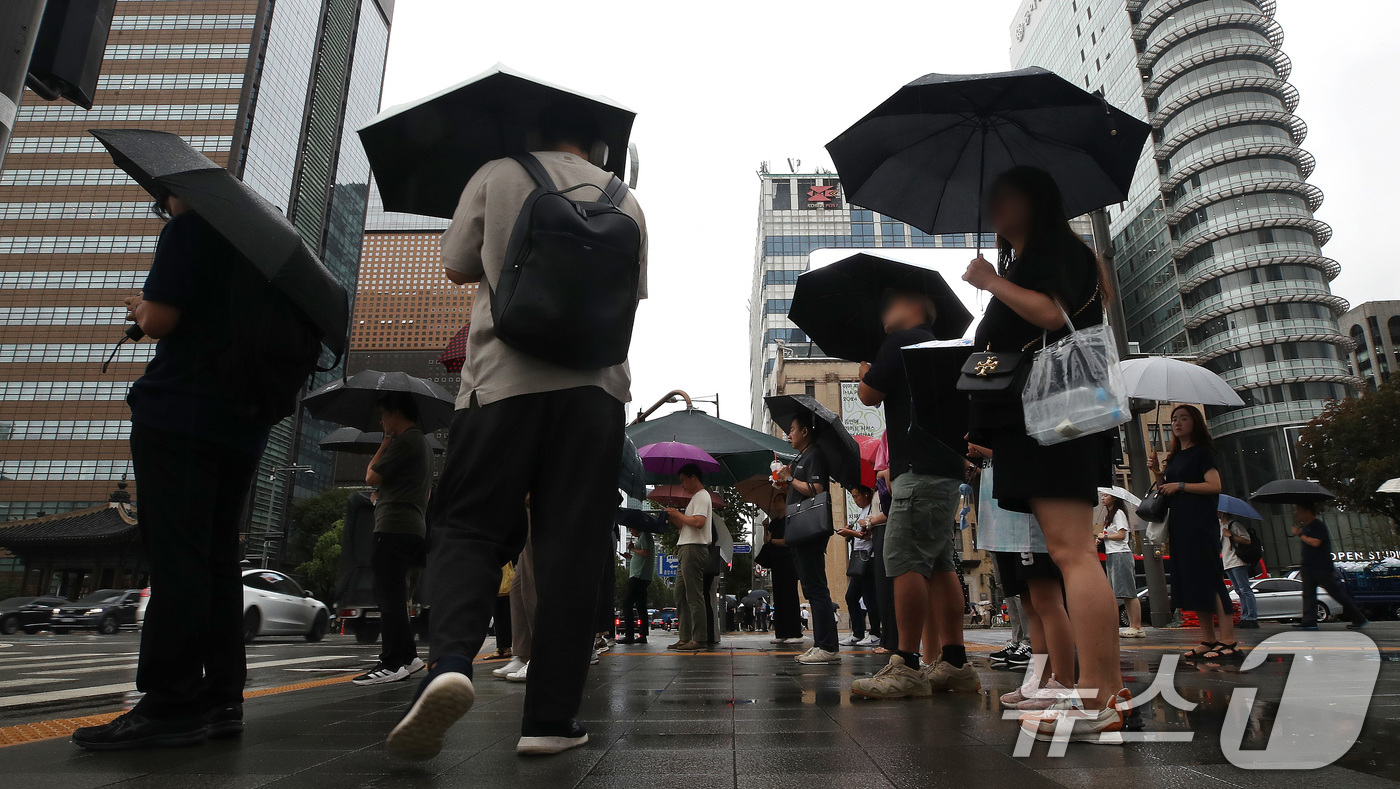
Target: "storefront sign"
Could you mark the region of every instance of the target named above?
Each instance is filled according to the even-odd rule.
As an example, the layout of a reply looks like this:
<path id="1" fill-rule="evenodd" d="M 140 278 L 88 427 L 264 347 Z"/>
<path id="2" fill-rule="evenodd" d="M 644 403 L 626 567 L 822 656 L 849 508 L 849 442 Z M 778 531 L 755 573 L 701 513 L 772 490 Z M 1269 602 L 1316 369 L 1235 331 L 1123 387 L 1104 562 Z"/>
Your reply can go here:
<path id="1" fill-rule="evenodd" d="M 853 382 L 842 382 L 841 387 L 841 416 L 843 425 L 852 436 L 863 435 L 879 438 L 885 432 L 885 418 L 883 409 L 878 406 L 867 406 L 860 401 L 858 394 L 859 383 Z"/>

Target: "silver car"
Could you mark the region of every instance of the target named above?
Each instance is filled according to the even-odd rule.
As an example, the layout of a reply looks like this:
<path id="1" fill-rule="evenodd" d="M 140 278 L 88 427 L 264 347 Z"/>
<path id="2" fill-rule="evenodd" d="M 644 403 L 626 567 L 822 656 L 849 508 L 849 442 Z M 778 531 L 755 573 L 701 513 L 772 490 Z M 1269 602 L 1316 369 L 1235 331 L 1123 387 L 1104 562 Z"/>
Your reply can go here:
<path id="1" fill-rule="evenodd" d="M 319 641 L 326 635 L 329 625 L 329 613 L 325 604 L 313 598 L 291 578 L 279 572 L 263 569 L 249 569 L 242 572 L 244 605 L 244 640 L 247 644 L 261 635 L 303 635 L 307 641 Z"/>
<path id="2" fill-rule="evenodd" d="M 1295 578 L 1266 578 L 1253 581 L 1251 587 L 1256 598 L 1259 620 L 1300 620 L 1302 616 L 1302 582 Z M 1319 589 L 1316 601 L 1316 622 L 1325 622 L 1343 610 L 1341 604 L 1328 594 Z M 1238 604 L 1238 593 L 1233 588 L 1230 592 L 1231 600 Z"/>

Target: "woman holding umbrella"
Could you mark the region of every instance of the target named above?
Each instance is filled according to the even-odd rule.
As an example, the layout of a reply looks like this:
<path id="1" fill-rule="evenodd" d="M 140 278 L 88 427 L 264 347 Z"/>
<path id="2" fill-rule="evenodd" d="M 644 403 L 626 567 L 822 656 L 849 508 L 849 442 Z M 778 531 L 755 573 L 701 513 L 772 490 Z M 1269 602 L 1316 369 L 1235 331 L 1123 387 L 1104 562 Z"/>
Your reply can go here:
<path id="1" fill-rule="evenodd" d="M 997 466 L 993 493 L 1002 509 L 1033 513 L 1045 534 L 1049 553 L 1062 572 L 1066 600 L 1080 663 L 1079 687 L 1095 689 L 1082 698 L 1086 717 L 1075 726 L 1073 739 L 1092 739 L 1102 733 L 1122 730 L 1121 705 L 1130 697 L 1122 686 L 1113 591 L 1093 551 L 1093 513 L 1098 487 L 1109 482 L 1111 438 L 1107 431 L 1044 447 L 1026 433 L 1019 396 L 1004 402 L 972 399 L 970 443 L 994 450 Z M 1003 173 L 992 185 L 988 204 L 990 220 L 998 235 L 999 266 L 979 257 L 970 264 L 963 279 L 994 296 L 976 333 L 975 347 L 1002 352 L 1024 352 L 1069 334 L 1061 307 L 1081 326 L 1101 323 L 1106 292 L 1097 258 L 1069 226 L 1058 186 L 1044 170 L 1019 166 Z M 1039 735 L 1055 725 L 1055 710 L 1041 717 Z"/>

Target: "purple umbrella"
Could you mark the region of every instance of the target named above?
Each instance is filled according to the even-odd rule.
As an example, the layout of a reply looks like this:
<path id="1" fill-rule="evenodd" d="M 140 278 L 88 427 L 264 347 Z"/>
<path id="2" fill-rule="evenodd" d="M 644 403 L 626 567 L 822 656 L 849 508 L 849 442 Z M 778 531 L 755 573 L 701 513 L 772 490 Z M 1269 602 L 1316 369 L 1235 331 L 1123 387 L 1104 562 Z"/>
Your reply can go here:
<path id="1" fill-rule="evenodd" d="M 719 472 L 722 467 L 716 459 L 699 447 L 681 442 L 670 441 L 651 444 L 642 447 L 638 450 L 644 469 L 649 472 L 659 474 L 677 474 L 682 467 L 693 463 L 700 468 L 702 472 Z"/>

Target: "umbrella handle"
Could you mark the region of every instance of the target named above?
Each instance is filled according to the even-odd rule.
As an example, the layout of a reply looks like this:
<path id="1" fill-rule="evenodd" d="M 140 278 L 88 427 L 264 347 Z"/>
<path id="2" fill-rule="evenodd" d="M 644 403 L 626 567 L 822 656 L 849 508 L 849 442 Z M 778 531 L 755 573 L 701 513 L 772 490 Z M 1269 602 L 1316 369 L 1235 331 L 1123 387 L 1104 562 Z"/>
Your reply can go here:
<path id="1" fill-rule="evenodd" d="M 982 256 L 982 229 L 984 205 L 983 187 L 985 174 L 986 146 L 988 130 L 987 126 L 984 122 L 981 129 L 981 138 L 979 150 L 979 187 L 977 211 L 977 224 L 975 229 L 977 258 Z"/>

